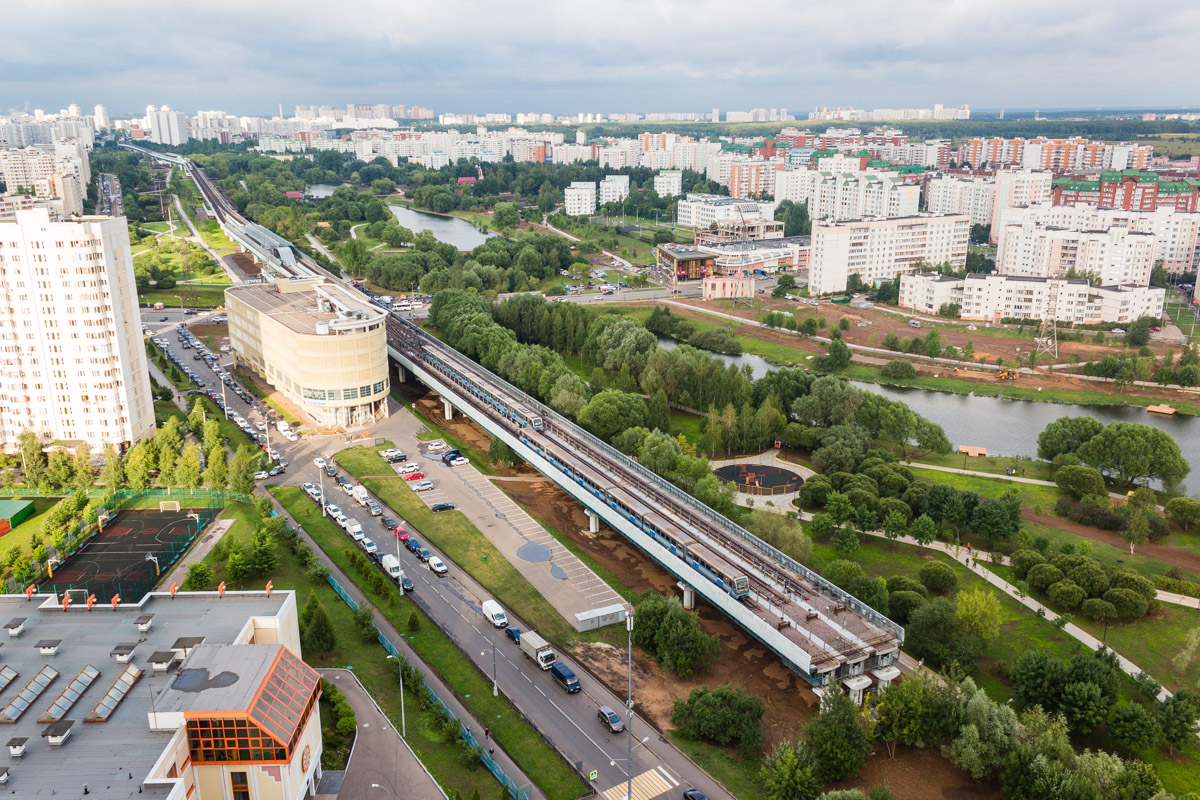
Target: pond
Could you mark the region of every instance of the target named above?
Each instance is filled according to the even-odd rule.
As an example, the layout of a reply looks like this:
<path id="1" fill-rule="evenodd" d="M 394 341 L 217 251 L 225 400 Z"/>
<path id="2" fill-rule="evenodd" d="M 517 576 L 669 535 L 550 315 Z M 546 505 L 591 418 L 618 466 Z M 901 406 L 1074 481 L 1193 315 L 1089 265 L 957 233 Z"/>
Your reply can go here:
<path id="1" fill-rule="evenodd" d="M 419 211 L 395 205 L 388 205 L 389 209 L 402 226 L 415 232 L 430 231 L 439 240 L 452 245 L 459 250 L 471 250 L 492 238 L 496 234 L 480 232 L 472 223 L 456 217 Z"/>
<path id="2" fill-rule="evenodd" d="M 858 387 L 905 403 L 915 412 L 941 425 L 955 446 L 966 445 L 984 447 L 992 455 L 1036 457 L 1036 437 L 1051 422 L 1063 416 L 1091 416 L 1106 424 L 1113 421 L 1138 422 L 1161 428 L 1173 436 L 1187 458 L 1194 462 L 1200 455 L 1200 418 L 1185 415 L 1165 416 L 1149 413 L 1139 406 L 1093 406 L 1046 403 L 971 395 L 853 382 Z M 738 366 L 749 365 L 755 380 L 776 368 L 760 356 L 749 354 L 734 356 L 712 353 L 717 357 Z M 679 346 L 675 340 L 660 336 L 659 345 L 668 349 Z"/>

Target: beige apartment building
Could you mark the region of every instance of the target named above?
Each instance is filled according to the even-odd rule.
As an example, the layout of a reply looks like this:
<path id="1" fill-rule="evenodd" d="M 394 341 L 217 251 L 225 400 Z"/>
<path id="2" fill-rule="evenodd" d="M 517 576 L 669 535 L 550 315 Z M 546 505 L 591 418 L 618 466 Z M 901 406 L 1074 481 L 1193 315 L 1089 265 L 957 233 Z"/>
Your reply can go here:
<path id="1" fill-rule="evenodd" d="M 813 224 L 809 265 L 809 290 L 818 295 L 846 291 L 850 274 L 858 275 L 865 285 L 893 280 L 902 275 L 935 265 L 947 264 L 954 270 L 964 268 L 971 221 L 967 214 L 923 215 L 885 219 L 863 219 L 840 222 L 818 221 Z"/>
<path id="2" fill-rule="evenodd" d="M 365 426 L 386 417 L 389 385 L 385 322 L 386 314 L 340 286 L 320 278 L 280 279 L 273 284 L 231 287 L 225 291 L 230 343 L 239 364 L 244 364 L 281 392 L 289 401 L 317 424 L 342 428 Z"/>

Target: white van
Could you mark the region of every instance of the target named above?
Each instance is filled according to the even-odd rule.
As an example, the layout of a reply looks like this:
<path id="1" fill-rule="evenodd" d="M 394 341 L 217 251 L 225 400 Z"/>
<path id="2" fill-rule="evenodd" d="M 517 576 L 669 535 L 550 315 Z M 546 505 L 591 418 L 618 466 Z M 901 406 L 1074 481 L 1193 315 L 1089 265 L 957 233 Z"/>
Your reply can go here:
<path id="1" fill-rule="evenodd" d="M 346 533 L 350 535 L 357 542 L 361 542 L 365 536 L 361 523 L 354 519 L 348 519 L 345 528 Z"/>
<path id="2" fill-rule="evenodd" d="M 288 422 L 284 420 L 280 420 L 276 422 L 276 427 L 279 432 L 285 434 L 290 432 L 290 426 Z"/>
<path id="3" fill-rule="evenodd" d="M 390 578 L 398 584 L 400 583 L 404 576 L 400 563 L 395 555 L 387 554 L 381 557 L 381 565 Z"/>
<path id="4" fill-rule="evenodd" d="M 481 607 L 483 614 L 494 627 L 501 628 L 507 627 L 508 623 L 506 615 L 500 604 L 494 600 L 489 599 L 482 602 Z"/>
<path id="5" fill-rule="evenodd" d="M 371 555 L 377 553 L 378 549 L 377 545 L 371 539 L 363 537 L 360 542 L 360 545 L 367 554 Z"/>

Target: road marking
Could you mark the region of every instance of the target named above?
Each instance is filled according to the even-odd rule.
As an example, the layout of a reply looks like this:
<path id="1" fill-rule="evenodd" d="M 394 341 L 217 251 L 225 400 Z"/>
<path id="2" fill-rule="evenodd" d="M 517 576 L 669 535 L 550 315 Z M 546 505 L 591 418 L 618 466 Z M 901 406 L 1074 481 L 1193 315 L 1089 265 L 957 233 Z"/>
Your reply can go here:
<path id="1" fill-rule="evenodd" d="M 657 768 L 653 768 L 636 776 L 632 780 L 632 799 L 628 793 L 630 788 L 629 783 L 623 782 L 603 792 L 602 796 L 607 800 L 649 800 L 666 792 L 679 785 L 669 774 L 664 774 Z"/>

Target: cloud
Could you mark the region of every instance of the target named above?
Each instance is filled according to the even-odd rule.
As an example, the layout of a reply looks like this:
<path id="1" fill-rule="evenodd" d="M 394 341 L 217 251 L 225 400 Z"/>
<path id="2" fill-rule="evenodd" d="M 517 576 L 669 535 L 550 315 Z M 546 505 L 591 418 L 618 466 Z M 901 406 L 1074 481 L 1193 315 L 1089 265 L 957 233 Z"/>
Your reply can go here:
<path id="1" fill-rule="evenodd" d="M 483 2 L 476 0 L 290 0 L 210 0 L 204 4 L 137 0 L 6 0 L 3 16 L 10 35 L 0 53 L 0 108 L 108 104 L 111 114 L 136 113 L 148 103 L 168 103 L 185 110 L 219 108 L 238 113 L 270 114 L 281 101 L 286 111 L 298 103 L 384 102 L 427 105 L 439 110 L 635 111 L 785 106 L 796 112 L 815 105 L 902 106 L 969 103 L 974 106 L 1147 106 L 1195 102 L 1184 77 L 1194 73 L 1189 37 L 1200 28 L 1200 5 L 1189 0 L 1160 0 L 1150 13 L 1117 0 L 935 0 L 780 3 L 767 7 L 731 4 L 726 0 L 646 0 Z"/>

